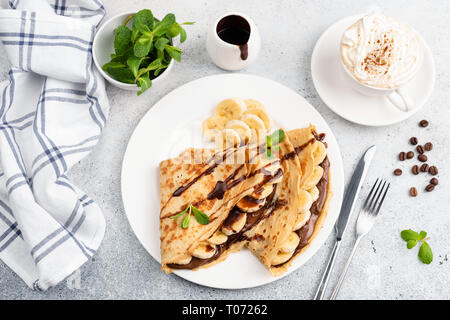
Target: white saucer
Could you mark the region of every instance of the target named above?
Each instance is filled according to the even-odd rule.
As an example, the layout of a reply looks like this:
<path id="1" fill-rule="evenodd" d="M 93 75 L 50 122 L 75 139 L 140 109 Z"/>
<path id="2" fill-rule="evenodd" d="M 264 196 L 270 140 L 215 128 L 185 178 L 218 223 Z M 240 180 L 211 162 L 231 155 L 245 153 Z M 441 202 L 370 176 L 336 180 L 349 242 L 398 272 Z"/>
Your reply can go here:
<path id="1" fill-rule="evenodd" d="M 434 86 L 435 78 L 435 66 L 431 51 L 423 38 L 424 54 L 423 64 L 414 79 L 405 86 L 405 90 L 415 103 L 416 107 L 408 112 L 399 111 L 384 97 L 376 97 L 363 95 L 351 88 L 350 79 L 346 78 L 341 69 L 339 49 L 341 37 L 346 28 L 363 16 L 357 15 L 342 19 L 330 26 L 321 36 L 317 42 L 313 51 L 311 65 L 313 82 L 319 95 L 329 108 L 342 117 L 352 122 L 369 126 L 381 126 L 394 124 L 403 121 L 411 116 L 424 106 L 430 95 Z"/>

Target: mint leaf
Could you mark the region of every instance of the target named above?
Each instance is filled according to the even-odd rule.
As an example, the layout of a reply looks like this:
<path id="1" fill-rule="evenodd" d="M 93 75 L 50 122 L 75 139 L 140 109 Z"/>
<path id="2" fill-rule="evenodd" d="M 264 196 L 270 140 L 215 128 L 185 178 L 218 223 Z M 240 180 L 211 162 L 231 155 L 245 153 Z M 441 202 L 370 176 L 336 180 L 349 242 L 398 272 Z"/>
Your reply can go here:
<path id="1" fill-rule="evenodd" d="M 180 43 L 181 43 L 185 42 L 187 38 L 187 34 L 184 28 L 180 27 L 181 28 L 180 33 Z"/>
<path id="2" fill-rule="evenodd" d="M 280 129 L 272 133 L 271 137 L 273 146 L 274 145 L 276 145 L 280 143 L 284 140 L 285 136 L 285 134 L 284 130 Z"/>
<path id="3" fill-rule="evenodd" d="M 179 62 L 181 61 L 181 56 L 182 52 L 179 48 L 173 47 L 175 46 L 166 45 L 165 48 L 165 50 L 169 55 L 171 57 L 175 60 Z"/>
<path id="4" fill-rule="evenodd" d="M 159 38 L 155 43 L 155 48 L 161 51 L 163 51 L 166 44 L 169 44 L 169 39 L 165 38 Z"/>
<path id="5" fill-rule="evenodd" d="M 182 28 L 181 27 L 178 23 L 173 23 L 171 27 L 168 29 L 167 33 L 166 33 L 168 37 L 173 38 L 180 34 Z"/>
<path id="6" fill-rule="evenodd" d="M 425 239 L 427 235 L 428 234 L 424 231 L 421 231 L 419 235 L 420 239 L 421 240 Z"/>
<path id="7" fill-rule="evenodd" d="M 109 74 L 116 80 L 125 83 L 133 84 L 134 82 L 134 76 L 131 71 L 131 70 L 125 67 L 119 68 L 108 66 L 107 67 L 105 71 Z"/>
<path id="8" fill-rule="evenodd" d="M 148 55 L 152 47 L 153 35 L 149 36 L 145 35 L 143 35 L 137 39 L 135 44 L 134 45 L 134 55 L 137 57 L 144 57 L 144 56 Z"/>
<path id="9" fill-rule="evenodd" d="M 128 27 L 124 26 L 121 25 L 115 29 L 115 33 L 114 46 L 116 54 L 120 55 L 121 54 L 125 52 L 128 48 L 131 41 L 131 37 L 132 33 L 130 29 Z"/>
<path id="10" fill-rule="evenodd" d="M 141 69 L 136 77 L 137 78 L 138 78 L 144 74 L 149 72 L 150 71 L 156 70 L 160 68 L 161 66 L 161 60 L 159 59 L 155 59 L 154 61 L 149 64 L 146 68 L 143 68 Z"/>
<path id="11" fill-rule="evenodd" d="M 188 214 L 183 220 L 182 223 L 181 227 L 184 229 L 186 229 L 189 225 L 190 223 L 191 209 Z M 189 207 L 190 209 L 190 206 Z"/>
<path id="12" fill-rule="evenodd" d="M 414 248 L 417 245 L 418 241 L 419 240 L 411 240 L 407 241 L 407 248 L 410 249 Z"/>
<path id="13" fill-rule="evenodd" d="M 210 222 L 210 218 L 204 213 L 198 209 L 196 207 L 192 206 L 192 210 L 194 215 L 196 219 L 200 224 L 205 225 L 209 223 Z"/>
<path id="14" fill-rule="evenodd" d="M 166 33 L 172 26 L 175 22 L 175 15 L 171 13 L 169 13 L 159 22 L 156 23 L 154 28 L 153 30 L 153 34 L 156 36 L 160 36 Z"/>
<path id="15" fill-rule="evenodd" d="M 127 59 L 127 64 L 130 69 L 135 77 L 139 74 L 138 73 L 139 67 L 144 59 L 144 57 L 140 57 L 132 56 Z"/>
<path id="16" fill-rule="evenodd" d="M 154 18 L 151 10 L 145 9 L 143 9 L 136 13 L 133 20 L 133 38 L 136 39 L 139 32 L 144 33 L 148 32 L 153 29 L 154 25 Z"/>
<path id="17" fill-rule="evenodd" d="M 152 83 L 152 82 L 149 76 L 149 73 L 147 72 L 139 78 L 137 80 L 137 84 L 141 89 L 138 93 L 138 95 L 140 95 L 149 88 L 151 87 Z"/>
<path id="18" fill-rule="evenodd" d="M 432 250 L 431 249 L 429 245 L 426 241 L 423 241 L 418 254 L 419 259 L 425 264 L 429 264 L 432 262 L 433 258 Z"/>
<path id="19" fill-rule="evenodd" d="M 406 230 L 401 231 L 401 235 L 402 239 L 406 241 L 413 240 L 421 240 L 420 237 L 420 235 L 416 232 L 410 229 Z"/>
<path id="20" fill-rule="evenodd" d="M 107 63 L 102 66 L 102 69 L 107 72 L 109 68 L 126 68 L 126 65 L 122 63 L 118 62 L 117 62 L 112 61 Z"/>

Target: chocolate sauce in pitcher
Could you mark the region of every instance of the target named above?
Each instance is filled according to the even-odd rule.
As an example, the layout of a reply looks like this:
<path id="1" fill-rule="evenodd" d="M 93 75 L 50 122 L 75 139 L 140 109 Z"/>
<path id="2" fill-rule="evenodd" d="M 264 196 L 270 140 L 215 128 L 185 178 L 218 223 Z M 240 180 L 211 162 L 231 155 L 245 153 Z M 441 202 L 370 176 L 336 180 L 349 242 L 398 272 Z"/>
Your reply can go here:
<path id="1" fill-rule="evenodd" d="M 217 25 L 216 31 L 219 38 L 228 43 L 238 46 L 240 50 L 241 54 L 240 56 L 242 60 L 246 60 L 248 57 L 248 43 L 250 36 L 250 25 L 247 20 L 242 17 L 238 15 L 230 15 L 221 19 Z"/>

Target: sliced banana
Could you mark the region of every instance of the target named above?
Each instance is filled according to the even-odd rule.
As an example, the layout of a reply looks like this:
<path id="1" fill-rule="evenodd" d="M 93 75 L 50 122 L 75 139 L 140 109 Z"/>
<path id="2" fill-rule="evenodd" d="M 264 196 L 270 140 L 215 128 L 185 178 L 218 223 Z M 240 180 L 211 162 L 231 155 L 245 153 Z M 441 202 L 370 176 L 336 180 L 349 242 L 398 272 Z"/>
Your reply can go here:
<path id="1" fill-rule="evenodd" d="M 256 109 L 265 111 L 265 107 L 264 106 L 261 102 L 253 99 L 247 99 L 243 102 L 245 102 L 247 109 Z"/>
<path id="2" fill-rule="evenodd" d="M 304 183 L 303 187 L 307 190 L 312 188 L 316 186 L 322 177 L 323 175 L 323 168 L 317 165 L 316 167 L 315 165 L 311 174 Z"/>
<path id="3" fill-rule="evenodd" d="M 272 183 L 270 184 L 265 185 L 258 190 L 255 190 L 250 196 L 256 199 L 262 199 L 266 198 L 272 193 L 273 189 L 273 185 Z"/>
<path id="4" fill-rule="evenodd" d="M 202 124 L 202 131 L 206 138 L 207 138 L 212 141 L 214 141 L 214 139 L 217 133 L 225 128 L 226 123 L 229 122 L 227 118 L 216 115 L 214 115 L 204 120 Z"/>
<path id="5" fill-rule="evenodd" d="M 299 198 L 298 207 L 299 213 L 304 213 L 310 209 L 313 203 L 313 199 L 311 195 L 308 191 L 304 190 L 301 190 L 299 194 Z"/>
<path id="6" fill-rule="evenodd" d="M 261 208 L 265 205 L 266 199 L 254 199 L 254 201 L 250 200 L 248 200 L 250 199 L 245 197 L 242 199 L 236 204 L 239 209 L 244 212 L 250 213 L 255 212 Z"/>
<path id="7" fill-rule="evenodd" d="M 311 216 L 311 214 L 309 210 L 308 210 L 297 223 L 294 228 L 294 231 L 296 231 L 303 227 L 309 220 Z"/>
<path id="8" fill-rule="evenodd" d="M 280 251 L 280 253 L 279 251 L 273 260 L 272 260 L 271 264 L 274 266 L 279 265 L 286 262 L 292 257 L 293 253 L 293 252 L 286 253 Z"/>
<path id="9" fill-rule="evenodd" d="M 222 226 L 221 232 L 222 231 L 225 235 L 229 236 L 239 232 L 244 227 L 246 222 L 246 218 L 247 218 L 245 213 L 242 214 L 241 213 L 237 220 L 234 221 L 231 226 Z"/>
<path id="10" fill-rule="evenodd" d="M 263 121 L 257 116 L 253 114 L 246 114 L 242 119 L 250 128 L 252 131 L 252 136 L 251 141 L 254 142 L 258 143 L 263 141 L 265 137 L 266 131 L 267 131 Z"/>
<path id="11" fill-rule="evenodd" d="M 312 188 L 308 190 L 307 190 L 310 195 L 311 195 L 313 203 L 314 202 L 319 198 L 319 191 L 317 187 L 314 187 Z"/>
<path id="12" fill-rule="evenodd" d="M 176 261 L 173 263 L 180 265 L 186 265 L 190 263 L 192 259 L 192 257 L 193 256 L 185 254 L 187 255 L 184 255 Z"/>
<path id="13" fill-rule="evenodd" d="M 200 259 L 208 259 L 212 257 L 213 257 L 216 252 L 216 248 L 215 246 L 205 242 L 202 242 L 193 250 L 192 255 L 193 256 Z"/>
<path id="14" fill-rule="evenodd" d="M 251 136 L 251 130 L 249 126 L 243 121 L 239 120 L 231 120 L 226 124 L 226 128 L 234 130 L 239 134 L 241 141 L 247 144 L 250 142 Z"/>
<path id="15" fill-rule="evenodd" d="M 236 98 L 229 98 L 231 99 L 226 99 L 221 101 L 216 107 L 215 114 L 219 116 L 224 117 L 230 120 L 235 119 L 239 119 L 242 117 L 243 113 L 246 109 L 246 105 L 244 101 L 242 99 Z"/>
<path id="16" fill-rule="evenodd" d="M 294 251 L 297 247 L 300 242 L 300 239 L 297 233 L 293 232 L 291 232 L 286 242 L 281 246 L 280 251 L 286 253 L 290 253 Z"/>
<path id="17" fill-rule="evenodd" d="M 232 147 L 237 147 L 241 144 L 241 140 L 238 133 L 235 130 L 231 129 L 224 129 L 216 134 L 215 138 L 216 148 L 219 150 L 223 150 Z"/>
<path id="18" fill-rule="evenodd" d="M 254 108 L 256 109 L 251 109 L 247 110 L 244 112 L 244 116 L 249 115 L 255 115 L 262 120 L 266 129 L 266 130 L 270 130 L 271 126 L 271 119 L 270 117 L 265 110 Z"/>
<path id="19" fill-rule="evenodd" d="M 222 244 L 226 242 L 228 238 L 224 233 L 219 230 L 217 230 L 207 241 L 212 244 L 217 245 L 218 245 Z"/>
<path id="20" fill-rule="evenodd" d="M 325 158 L 327 154 L 325 146 L 322 142 L 318 141 L 317 141 L 314 143 L 313 160 L 314 165 L 318 165 L 322 163 Z"/>

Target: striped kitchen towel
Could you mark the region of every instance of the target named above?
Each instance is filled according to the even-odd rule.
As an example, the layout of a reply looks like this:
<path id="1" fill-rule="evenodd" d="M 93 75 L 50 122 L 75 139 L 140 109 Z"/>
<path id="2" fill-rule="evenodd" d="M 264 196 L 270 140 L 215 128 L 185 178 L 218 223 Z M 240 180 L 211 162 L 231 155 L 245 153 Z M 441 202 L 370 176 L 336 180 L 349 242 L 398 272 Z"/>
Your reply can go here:
<path id="1" fill-rule="evenodd" d="M 98 142 L 108 114 L 109 108 L 103 80 L 92 63 L 92 44 L 96 28 L 106 12 L 100 0 L 10 0 L 8 9 L 0 9 L 0 38 L 11 65 L 9 79 L 0 84 L 0 258 L 34 290 L 44 290 L 57 284 L 76 270 L 92 256 L 100 245 L 105 229 L 104 218 L 98 206 L 81 190 L 72 184 L 66 175 L 71 166 L 86 156 Z"/>

